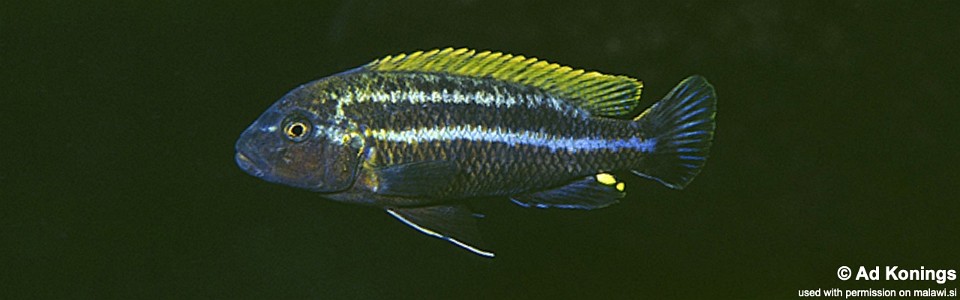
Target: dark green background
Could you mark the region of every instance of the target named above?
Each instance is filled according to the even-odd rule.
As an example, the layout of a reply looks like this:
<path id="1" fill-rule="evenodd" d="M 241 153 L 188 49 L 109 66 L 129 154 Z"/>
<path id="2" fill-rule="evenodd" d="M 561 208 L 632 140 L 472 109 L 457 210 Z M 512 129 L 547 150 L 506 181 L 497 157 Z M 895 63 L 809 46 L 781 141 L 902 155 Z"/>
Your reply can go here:
<path id="1" fill-rule="evenodd" d="M 835 276 L 838 266 L 898 265 L 902 268 L 960 269 L 957 182 L 959 9 L 955 2 L 804 1 L 619 3 L 489 2 L 482 1 L 269 3 L 223 2 L 73 1 L 0 3 L 0 134 L 2 159 L 0 167 L 0 298 L 570 298 L 796 298 L 798 288 L 956 288 L 959 283 L 839 281 Z M 449 46 L 460 46 L 530 55 L 572 66 L 637 77 L 645 80 L 644 106 L 652 103 L 689 74 L 702 74 L 714 84 L 719 96 L 718 128 L 712 156 L 703 172 L 686 190 L 677 191 L 627 175 L 629 196 L 622 204 L 595 211 L 532 210 L 497 199 L 478 204 L 487 215 L 480 228 L 499 256 L 488 260 L 415 232 L 379 210 L 330 202 L 311 193 L 264 182 L 239 171 L 233 159 L 235 139 L 266 107 L 296 85 L 351 68 L 383 55 Z"/>

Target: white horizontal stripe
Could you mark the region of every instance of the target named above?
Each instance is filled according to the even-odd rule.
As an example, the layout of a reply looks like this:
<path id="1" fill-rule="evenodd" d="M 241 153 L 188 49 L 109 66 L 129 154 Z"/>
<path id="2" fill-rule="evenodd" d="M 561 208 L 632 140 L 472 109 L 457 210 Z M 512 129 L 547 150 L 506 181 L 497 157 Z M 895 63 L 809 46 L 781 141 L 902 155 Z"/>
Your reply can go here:
<path id="1" fill-rule="evenodd" d="M 534 108 L 545 106 L 557 111 L 567 111 L 573 108 L 560 100 L 539 94 L 511 95 L 498 87 L 492 87 L 489 91 L 481 90 L 465 93 L 455 89 L 451 90 L 446 89 L 429 91 L 411 90 L 367 93 L 362 91 L 356 91 L 347 97 L 339 99 L 338 109 L 342 110 L 341 106 L 349 106 L 356 103 L 392 103 L 425 104 L 429 103 L 438 104 L 474 104 L 489 107 L 506 108 L 523 105 L 529 108 Z M 579 114 L 579 110 L 574 109 L 572 113 Z"/>
<path id="2" fill-rule="evenodd" d="M 328 142 L 333 143 L 337 145 L 342 145 L 344 141 L 345 132 L 339 128 L 334 126 L 330 126 L 314 125 L 314 136 L 317 137 L 324 136 Z"/>
<path id="3" fill-rule="evenodd" d="M 377 130 L 370 130 L 366 133 L 373 138 L 387 141 L 396 142 L 418 143 L 440 141 L 465 140 L 506 144 L 511 146 L 524 145 L 548 148 L 552 151 L 565 150 L 571 152 L 604 150 L 619 151 L 625 149 L 648 153 L 653 151 L 656 145 L 656 140 L 633 137 L 626 139 L 601 139 L 586 137 L 559 137 L 539 132 L 527 131 L 514 131 L 497 127 L 493 128 L 485 128 L 478 126 L 465 125 L 448 128 L 420 128 L 398 131 L 381 129 Z"/>

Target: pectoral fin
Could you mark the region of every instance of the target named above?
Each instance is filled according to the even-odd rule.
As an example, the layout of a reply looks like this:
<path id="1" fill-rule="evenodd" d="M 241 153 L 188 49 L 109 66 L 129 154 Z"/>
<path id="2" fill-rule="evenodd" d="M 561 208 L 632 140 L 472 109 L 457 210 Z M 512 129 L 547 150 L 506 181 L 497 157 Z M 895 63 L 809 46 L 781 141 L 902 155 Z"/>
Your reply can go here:
<path id="1" fill-rule="evenodd" d="M 446 188 L 455 179 L 459 172 L 454 163 L 446 161 L 422 161 L 417 162 L 395 165 L 379 168 L 375 171 L 375 175 L 378 179 L 379 184 L 377 189 L 377 193 L 387 195 L 410 197 L 426 197 L 437 194 L 437 189 Z"/>
<path id="2" fill-rule="evenodd" d="M 618 182 L 611 174 L 601 173 L 594 176 L 590 176 L 553 189 L 528 194 L 513 196 L 510 200 L 519 205 L 525 207 L 548 208 L 583 209 L 587 210 L 605 207 L 616 203 L 625 195 L 623 182 Z"/>
<path id="3" fill-rule="evenodd" d="M 401 221 L 425 234 L 445 240 L 479 255 L 487 257 L 494 257 L 494 253 L 483 249 L 482 243 L 476 221 L 476 216 L 465 206 L 461 204 L 449 205 L 409 208 L 388 208 L 387 212 Z"/>

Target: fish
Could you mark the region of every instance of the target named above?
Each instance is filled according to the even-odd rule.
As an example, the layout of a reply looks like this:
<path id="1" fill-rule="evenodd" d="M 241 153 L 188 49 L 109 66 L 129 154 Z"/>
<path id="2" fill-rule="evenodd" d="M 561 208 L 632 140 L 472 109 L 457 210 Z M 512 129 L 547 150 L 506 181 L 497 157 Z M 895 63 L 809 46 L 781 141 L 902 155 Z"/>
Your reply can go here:
<path id="1" fill-rule="evenodd" d="M 577 69 L 526 56 L 461 48 L 446 48 L 383 57 L 356 68 L 300 85 L 275 102 L 242 132 L 235 146 L 235 161 L 243 171 L 265 181 L 313 191 L 330 200 L 376 207 L 424 234 L 435 237 L 487 258 L 495 256 L 480 236 L 477 221 L 480 216 L 468 205 L 477 199 L 509 199 L 523 208 L 596 210 L 619 202 L 626 194 L 625 183 L 616 176 L 631 173 L 674 189 L 683 189 L 701 172 L 713 143 L 717 99 L 714 87 L 698 74 L 686 78 L 660 100 L 641 112 L 640 99 L 643 83 L 635 78 Z"/>

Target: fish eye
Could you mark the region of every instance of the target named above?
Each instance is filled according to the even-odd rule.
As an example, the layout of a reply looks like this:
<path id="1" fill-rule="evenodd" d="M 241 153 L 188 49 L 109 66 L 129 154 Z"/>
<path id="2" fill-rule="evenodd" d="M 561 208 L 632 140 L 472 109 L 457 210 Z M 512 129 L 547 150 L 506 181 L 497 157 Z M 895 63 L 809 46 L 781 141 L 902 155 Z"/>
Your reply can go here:
<path id="1" fill-rule="evenodd" d="M 310 131 L 311 127 L 309 121 L 305 118 L 301 116 L 293 116 L 284 121 L 283 132 L 288 139 L 295 142 L 300 142 L 306 139 Z"/>

